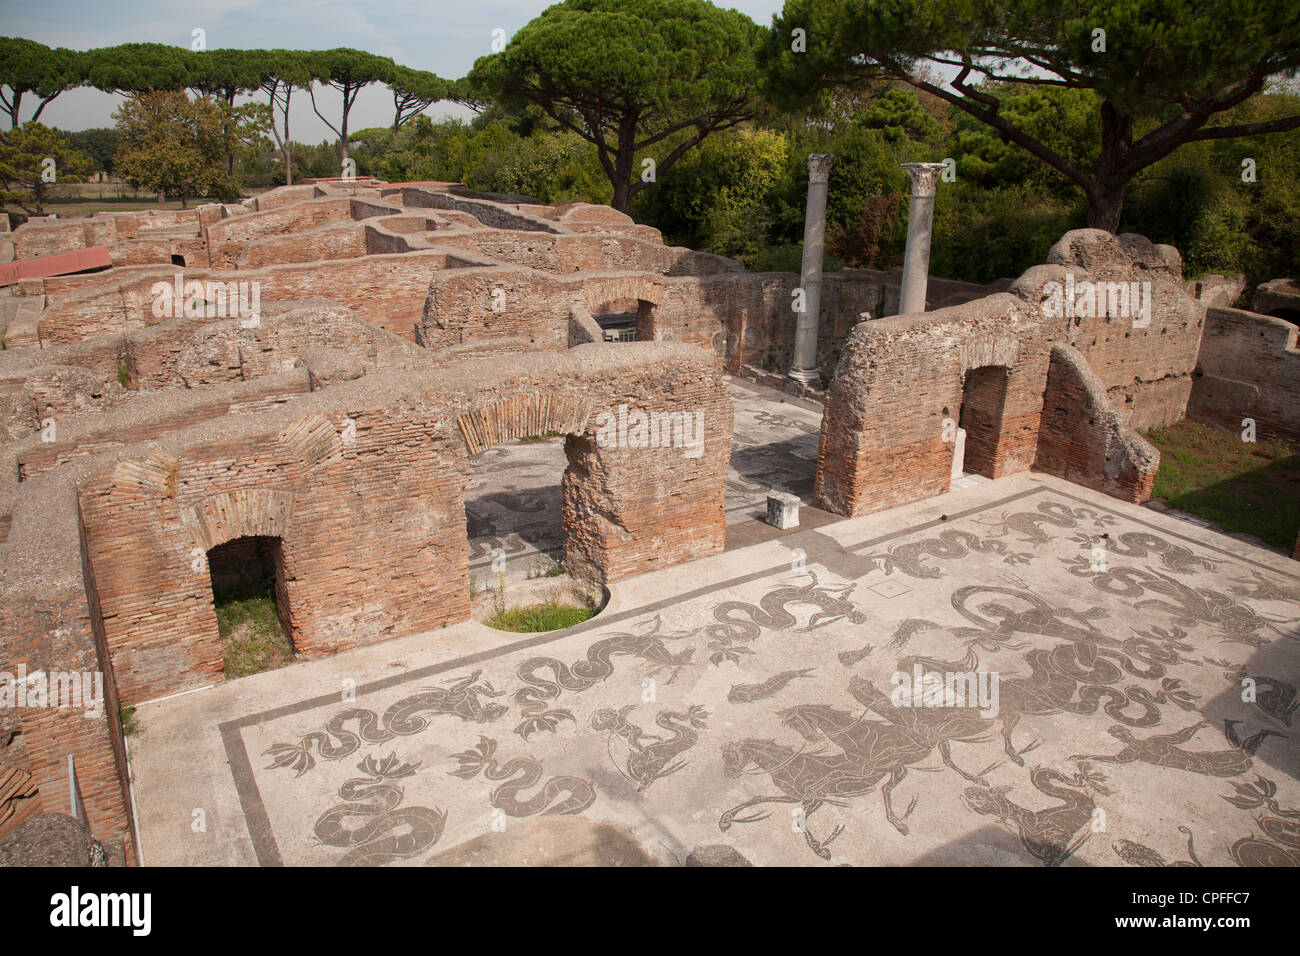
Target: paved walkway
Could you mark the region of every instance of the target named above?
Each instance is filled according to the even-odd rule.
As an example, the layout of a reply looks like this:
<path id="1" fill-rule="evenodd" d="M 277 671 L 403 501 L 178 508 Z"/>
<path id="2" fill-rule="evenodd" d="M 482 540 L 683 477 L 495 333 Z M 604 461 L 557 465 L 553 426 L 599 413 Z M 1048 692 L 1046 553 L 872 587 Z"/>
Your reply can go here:
<path id="1" fill-rule="evenodd" d="M 1025 473 L 868 517 L 805 528 L 706 560 L 621 582 L 604 613 L 575 629 L 521 639 L 470 623 L 275 671 L 137 708 L 142 732 L 129 743 L 146 864 L 681 863 L 691 855 L 739 854 L 754 864 L 1300 864 L 1296 685 L 1300 683 L 1300 566 L 1284 557 L 1045 476 Z M 960 707 L 900 706 L 891 696 L 897 677 L 918 669 L 944 677 L 998 675 L 998 695 Z"/>

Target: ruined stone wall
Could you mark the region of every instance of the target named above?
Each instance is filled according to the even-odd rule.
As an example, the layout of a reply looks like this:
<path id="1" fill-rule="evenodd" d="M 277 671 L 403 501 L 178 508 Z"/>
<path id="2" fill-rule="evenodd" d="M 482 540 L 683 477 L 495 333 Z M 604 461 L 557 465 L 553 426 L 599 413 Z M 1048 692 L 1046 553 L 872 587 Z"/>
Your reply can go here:
<path id="1" fill-rule="evenodd" d="M 1293 443 L 1300 443 L 1300 349 L 1297 342 L 1298 327 L 1284 320 L 1235 309 L 1211 308 L 1208 312 L 1197 365 L 1197 373 L 1187 411 L 1189 418 L 1240 433 L 1245 418 L 1255 419 L 1257 436 L 1281 439 Z"/>
<path id="2" fill-rule="evenodd" d="M 280 265 L 234 272 L 185 269 L 184 280 L 260 282 L 262 301 L 325 298 L 352 309 L 363 320 L 412 340 L 416 323 L 422 313 L 430 274 L 463 263 L 444 250 L 430 249 L 399 255 Z M 139 329 L 162 321 L 153 315 L 154 297 L 151 290 L 156 282 L 172 283 L 178 271 L 172 266 L 134 269 L 108 280 L 93 275 L 39 280 L 47 302 L 39 322 L 40 341 L 45 345 L 67 344 L 96 335 Z"/>
<path id="3" fill-rule="evenodd" d="M 1182 419 L 1191 391 L 1205 314 L 1205 305 L 1188 294 L 1182 282 L 1180 255 L 1170 246 L 1155 246 L 1142 236 L 1127 234 L 1117 237 L 1098 229 L 1068 231 L 1050 250 L 1047 265 L 1033 267 L 1013 283 L 1011 291 L 1042 310 L 1045 320 L 1054 323 L 1057 337 L 1078 349 L 1106 387 L 1111 405 L 1125 424 L 1138 430 Z M 1067 284 L 1067 273 L 1074 275 L 1076 290 L 1080 283 L 1137 283 L 1150 289 L 1151 315 L 1108 314 L 1099 307 L 1088 314 L 1062 315 L 1045 291 L 1050 283 Z"/>
<path id="4" fill-rule="evenodd" d="M 416 342 L 435 352 L 470 345 L 485 349 L 512 346 L 541 350 L 560 350 L 568 348 L 570 310 L 580 305 L 594 315 L 602 304 L 628 299 L 659 303 L 668 279 L 644 272 L 588 272 L 559 276 L 526 268 L 495 266 L 448 270 L 431 276 L 423 312 L 416 330 Z"/>
<path id="5" fill-rule="evenodd" d="M 1052 350 L 1035 464 L 1036 469 L 1127 501 L 1142 502 L 1150 498 L 1160 455 L 1154 447 L 1124 425 L 1110 404 L 1103 384 L 1078 350 L 1063 343 L 1057 343 Z"/>
<path id="6" fill-rule="evenodd" d="M 293 186 L 281 186 L 245 201 L 254 211 L 264 211 L 278 208 L 285 205 L 322 197 L 327 195 L 326 190 L 313 184 L 305 184 Z"/>
<path id="7" fill-rule="evenodd" d="M 412 187 L 381 191 L 383 198 L 400 201 L 401 205 L 408 208 L 428 208 L 461 212 L 474 216 L 481 224 L 494 228 L 528 231 L 559 232 L 554 226 L 541 220 L 511 210 L 498 203 L 455 196 Z"/>
<path id="8" fill-rule="evenodd" d="M 639 343 L 621 346 L 589 345 L 563 353 L 484 361 L 440 371 L 371 377 L 299 398 L 266 413 L 203 423 L 83 464 L 80 499 L 88 549 L 118 684 L 128 702 L 217 679 L 221 662 L 205 562 L 195 559 L 222 542 L 253 533 L 281 536 L 290 634 L 298 650 L 310 657 L 441 626 L 470 616 L 463 488 L 468 479 L 468 454 L 482 444 L 549 429 L 567 431 L 570 466 L 565 476 L 565 563 L 580 575 L 608 582 L 722 550 L 725 532 L 725 476 L 730 445 L 731 408 L 715 362 L 685 345 Z M 678 448 L 601 447 L 596 440 L 597 411 L 621 404 L 648 411 L 698 411 L 704 415 L 704 443 L 695 457 Z M 76 463 L 43 475 L 50 479 Z"/>
<path id="9" fill-rule="evenodd" d="M 558 234 L 480 229 L 465 230 L 438 230 L 427 238 L 439 246 L 463 248 L 496 261 L 556 274 L 584 271 L 617 270 L 633 270 L 668 275 L 702 275 L 743 271 L 739 265 L 728 259 L 679 247 L 664 246 L 631 235 L 611 234 Z"/>
<path id="10" fill-rule="evenodd" d="M 14 529 L 0 549 L 0 621 L 4 621 L 4 640 L 0 642 L 0 669 L 15 673 L 21 663 L 28 671 L 102 673 L 105 699 L 102 713 L 89 716 L 81 708 L 27 707 L 16 709 L 24 746 L 25 767 L 37 785 L 41 812 L 70 812 L 67 757 L 73 757 L 79 791 L 90 827 L 101 839 L 122 839 L 129 861 L 135 859 L 117 695 L 99 624 L 100 616 L 93 585 L 83 565 L 75 491 L 66 481 L 39 479 L 25 489 L 25 507 L 17 513 Z"/>
<path id="11" fill-rule="evenodd" d="M 212 269 L 231 270 L 239 267 L 239 260 L 246 244 L 254 240 L 273 236 L 277 237 L 294 236 L 320 226 L 341 221 L 353 221 L 379 215 L 390 215 L 400 211 L 393 206 L 382 206 L 352 198 L 328 198 L 283 205 L 224 220 L 209 227 L 207 233 Z"/>
<path id="12" fill-rule="evenodd" d="M 265 266 L 289 263 L 300 263 L 359 257 L 371 252 L 405 252 L 406 248 L 383 249 L 370 247 L 367 228 L 349 219 L 297 233 L 290 237 L 277 235 L 252 240 L 244 245 L 235 263 L 240 270 L 256 269 Z"/>
<path id="13" fill-rule="evenodd" d="M 295 368 L 249 382 L 239 382 L 193 391 L 164 390 L 135 395 L 109 412 L 58 419 L 52 441 L 34 434 L 14 443 L 8 451 L 16 458 L 19 479 L 26 481 L 61 465 L 167 435 L 181 428 L 231 415 L 250 414 L 283 404 L 293 397 L 312 391 L 309 371 Z"/>
<path id="14" fill-rule="evenodd" d="M 129 240 L 159 238 L 182 238 L 199 239 L 201 216 L 206 212 L 210 217 L 213 206 L 207 205 L 187 210 L 164 210 L 103 214 L 72 220 L 36 220 L 26 223 L 11 234 L 15 257 L 20 259 L 71 251 L 97 246 L 113 246 Z M 153 235 L 159 232 L 167 233 L 164 237 Z"/>
<path id="15" fill-rule="evenodd" d="M 857 516 L 948 491 L 954 450 L 945 421 L 959 422 L 970 374 L 990 365 L 1000 368 L 998 416 L 984 427 L 983 448 L 974 447 L 981 435 L 967 435 L 967 456 L 985 463 L 989 478 L 1027 469 L 1034 463 L 1049 357 L 1050 333 L 1033 309 L 1017 298 L 1004 293 L 934 312 L 860 323 L 849 335 L 823 415 L 814 504 L 837 514 Z"/>

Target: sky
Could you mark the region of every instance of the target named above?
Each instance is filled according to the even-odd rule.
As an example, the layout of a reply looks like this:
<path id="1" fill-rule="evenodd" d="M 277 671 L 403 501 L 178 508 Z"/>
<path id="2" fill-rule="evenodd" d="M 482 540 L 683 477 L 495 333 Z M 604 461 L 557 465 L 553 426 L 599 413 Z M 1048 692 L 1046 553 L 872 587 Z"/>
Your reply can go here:
<path id="1" fill-rule="evenodd" d="M 0 0 L 0 34 L 81 50 L 130 42 L 158 42 L 190 47 L 195 28 L 204 30 L 206 47 L 321 49 L 350 47 L 393 58 L 398 63 L 453 79 L 465 75 L 478 57 L 491 53 L 493 30 L 502 29 L 508 37 L 551 4 L 551 0 L 401 0 L 175 0 L 165 3 L 125 0 Z M 44 109 L 40 122 L 68 131 L 113 125 L 111 115 L 122 97 L 85 88 L 64 92 Z M 391 92 L 378 83 L 360 92 L 349 118 L 350 130 L 391 125 L 394 113 Z M 314 113 L 308 96 L 296 90 L 290 117 L 290 137 L 299 142 L 316 143 L 337 138 Z M 739 10 L 766 28 L 783 5 L 783 0 L 734 0 L 717 4 Z M 316 107 L 337 126 L 341 103 L 338 92 L 322 88 L 316 91 Z M 452 103 L 440 103 L 426 111 L 431 118 L 470 117 L 469 110 Z M 26 121 L 37 106 L 30 95 L 24 100 L 22 118 Z"/>

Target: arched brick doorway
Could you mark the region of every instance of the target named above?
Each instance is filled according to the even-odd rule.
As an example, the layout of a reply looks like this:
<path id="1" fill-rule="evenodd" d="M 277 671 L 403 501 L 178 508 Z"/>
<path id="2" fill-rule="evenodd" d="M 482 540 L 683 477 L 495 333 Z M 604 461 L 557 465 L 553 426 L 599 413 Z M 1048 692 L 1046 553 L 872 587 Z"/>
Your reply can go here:
<path id="1" fill-rule="evenodd" d="M 292 568 L 290 532 L 295 496 L 288 490 L 248 488 L 211 495 L 180 510 L 180 520 L 189 542 L 190 569 L 201 608 L 196 608 L 206 619 L 202 633 L 191 638 L 198 644 L 212 648 L 202 655 L 212 661 L 213 677 L 220 677 L 223 640 L 217 618 L 218 604 L 233 600 L 245 600 L 266 584 L 274 600 L 276 617 L 290 649 L 297 649 L 293 612 L 295 591 Z"/>
<path id="2" fill-rule="evenodd" d="M 208 569 L 219 633 L 225 640 L 237 635 L 242 625 L 249 623 L 260 629 L 264 624 L 262 613 L 265 602 L 272 602 L 281 634 L 289 652 L 293 650 L 289 601 L 282 540 L 279 536 L 251 535 L 238 537 L 210 549 L 207 553 Z"/>
<path id="3" fill-rule="evenodd" d="M 546 572 L 554 562 L 568 569 L 567 531 L 576 524 L 576 501 L 565 490 L 574 454 L 582 457 L 575 444 L 592 414 L 591 403 L 569 396 L 532 392 L 494 402 L 464 413 L 456 419 L 469 456 L 469 473 L 465 496 L 471 591 L 493 584 L 504 559 L 510 580 Z M 586 577 L 593 577 L 587 563 L 579 558 L 571 566 Z"/>

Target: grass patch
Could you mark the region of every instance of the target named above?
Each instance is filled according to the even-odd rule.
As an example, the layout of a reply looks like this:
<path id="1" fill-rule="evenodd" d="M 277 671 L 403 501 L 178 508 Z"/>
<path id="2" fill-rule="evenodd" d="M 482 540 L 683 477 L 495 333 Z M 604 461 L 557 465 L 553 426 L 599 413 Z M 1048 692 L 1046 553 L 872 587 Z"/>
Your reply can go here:
<path id="1" fill-rule="evenodd" d="M 135 706 L 124 705 L 119 708 L 119 720 L 123 735 L 128 737 L 135 735 L 139 732 L 139 727 L 135 720 Z"/>
<path id="2" fill-rule="evenodd" d="M 597 612 L 590 606 L 580 607 L 552 602 L 499 610 L 485 621 L 487 625 L 500 630 L 515 632 L 544 632 L 570 627 L 590 619 Z"/>
<path id="3" fill-rule="evenodd" d="M 1300 456 L 1279 441 L 1242 442 L 1240 435 L 1186 420 L 1173 425 L 1151 429 L 1144 435 L 1162 454 L 1152 497 L 1172 507 L 1215 522 L 1223 531 L 1252 534 L 1289 552 L 1294 546 L 1300 525 Z"/>
<path id="4" fill-rule="evenodd" d="M 293 661 L 293 649 L 282 628 L 277 614 L 274 596 L 268 593 L 260 596 L 233 598 L 218 602 L 215 607 L 219 633 L 226 640 L 223 651 L 223 671 L 228 680 L 284 666 Z"/>
<path id="5" fill-rule="evenodd" d="M 532 435 L 522 436 L 517 440 L 521 443 L 534 443 L 543 441 L 551 438 L 560 437 L 562 433 L 555 431 L 548 431 L 541 435 Z"/>

